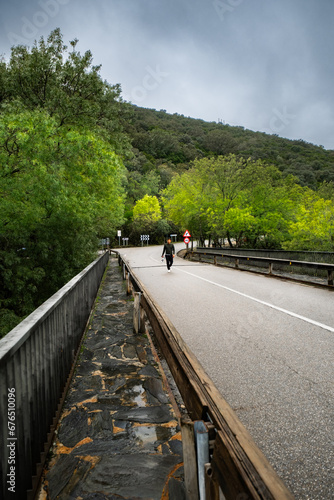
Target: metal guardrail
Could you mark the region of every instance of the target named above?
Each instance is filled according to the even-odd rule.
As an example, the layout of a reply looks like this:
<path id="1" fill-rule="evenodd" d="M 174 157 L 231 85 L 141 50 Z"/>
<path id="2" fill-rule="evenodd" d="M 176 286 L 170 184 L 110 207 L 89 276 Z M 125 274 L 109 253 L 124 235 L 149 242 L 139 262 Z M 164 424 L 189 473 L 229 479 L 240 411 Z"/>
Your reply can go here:
<path id="1" fill-rule="evenodd" d="M 293 497 L 266 458 L 255 444 L 250 435 L 231 408 L 223 398 L 196 358 L 143 285 L 134 274 L 128 262 L 118 254 L 119 263 L 122 267 L 123 278 L 127 279 L 128 291 L 135 290 L 134 322 L 136 331 L 143 331 L 141 324 L 144 320 L 143 314 L 145 314 L 153 329 L 161 350 L 168 364 L 183 399 L 189 415 L 181 420 L 182 439 L 184 454 L 185 480 L 188 499 L 220 500 L 220 489 L 226 500 L 292 500 Z M 197 421 L 203 421 L 203 429 L 199 433 L 207 433 L 208 452 L 201 455 L 205 462 L 209 458 L 209 463 L 203 463 L 194 450 L 194 428 Z M 195 467 L 201 468 L 200 473 L 205 480 L 205 485 L 197 483 L 198 471 L 194 474 Z"/>
<path id="2" fill-rule="evenodd" d="M 326 251 L 314 251 L 286 250 L 260 249 L 237 247 L 228 247 L 224 246 L 220 247 L 205 247 L 197 246 L 196 250 L 207 252 L 219 252 L 225 254 L 245 255 L 252 256 L 294 260 L 320 263 L 325 263 L 334 264 L 334 252 Z"/>
<path id="3" fill-rule="evenodd" d="M 253 261 L 268 265 L 268 274 L 274 276 L 279 276 L 274 273 L 274 266 L 283 265 L 291 267 L 295 267 L 313 269 L 324 271 L 327 273 L 327 280 L 328 286 L 333 287 L 334 264 L 326 263 L 308 262 L 296 260 L 284 259 L 280 259 L 269 257 L 262 257 L 251 255 L 245 255 L 226 253 L 222 251 L 209 249 L 208 250 L 196 249 L 198 250 L 188 251 L 187 254 L 190 258 L 195 255 L 199 255 L 198 259 L 200 262 L 203 256 L 207 257 L 213 256 L 213 264 L 218 265 L 219 263 L 217 258 L 233 260 L 235 264 L 235 268 L 239 268 L 241 260 L 249 264 Z M 224 265 L 221 262 L 220 265 Z"/>
<path id="4" fill-rule="evenodd" d="M 74 278 L 23 321 L 0 341 L 0 498 L 4 500 L 34 498 L 47 453 L 50 445 L 61 408 L 60 401 L 66 393 L 70 371 L 78 352 L 81 338 L 84 331 L 110 255 L 105 253 Z"/>

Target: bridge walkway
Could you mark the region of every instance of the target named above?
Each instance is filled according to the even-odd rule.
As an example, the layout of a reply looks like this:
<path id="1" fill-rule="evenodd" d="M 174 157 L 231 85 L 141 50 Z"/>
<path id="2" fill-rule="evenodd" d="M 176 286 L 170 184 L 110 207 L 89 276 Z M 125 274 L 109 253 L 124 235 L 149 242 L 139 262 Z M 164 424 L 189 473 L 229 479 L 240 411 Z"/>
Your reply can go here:
<path id="1" fill-rule="evenodd" d="M 111 259 L 103 282 L 100 288 L 95 310 L 83 342 L 79 359 L 66 399 L 48 464 L 44 472 L 39 499 L 74 498 L 87 499 L 131 498 L 172 499 L 184 498 L 182 445 L 178 417 L 178 409 L 148 332 L 137 336 L 133 332 L 133 299 L 127 296 L 116 259 Z"/>

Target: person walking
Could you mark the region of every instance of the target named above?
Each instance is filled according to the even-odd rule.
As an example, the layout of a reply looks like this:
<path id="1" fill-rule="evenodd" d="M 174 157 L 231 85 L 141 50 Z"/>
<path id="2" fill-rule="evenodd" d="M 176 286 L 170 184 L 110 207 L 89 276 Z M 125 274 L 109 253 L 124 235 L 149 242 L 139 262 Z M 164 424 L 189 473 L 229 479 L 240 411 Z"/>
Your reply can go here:
<path id="1" fill-rule="evenodd" d="M 173 259 L 175 256 L 175 248 L 173 244 L 171 243 L 171 239 L 169 236 L 163 248 L 162 259 L 163 259 L 165 253 L 167 268 L 168 272 L 170 272 L 170 269 L 173 264 Z"/>

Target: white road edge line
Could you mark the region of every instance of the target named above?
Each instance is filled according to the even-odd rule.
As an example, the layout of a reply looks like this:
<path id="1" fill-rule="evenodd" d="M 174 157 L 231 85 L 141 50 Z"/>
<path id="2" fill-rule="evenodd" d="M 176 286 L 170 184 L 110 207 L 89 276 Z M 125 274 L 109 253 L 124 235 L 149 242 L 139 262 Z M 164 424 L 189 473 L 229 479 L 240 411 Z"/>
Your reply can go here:
<path id="1" fill-rule="evenodd" d="M 298 314 L 279 307 L 269 303 L 248 295 L 238 291 L 225 286 L 202 277 L 198 276 L 195 274 L 191 273 L 179 268 L 175 268 L 179 271 L 185 273 L 203 281 L 207 282 L 211 284 L 224 289 L 231 292 L 244 297 L 253 301 L 269 307 L 278 311 L 284 313 L 293 317 L 304 321 L 321 328 L 334 333 L 334 328 Z"/>

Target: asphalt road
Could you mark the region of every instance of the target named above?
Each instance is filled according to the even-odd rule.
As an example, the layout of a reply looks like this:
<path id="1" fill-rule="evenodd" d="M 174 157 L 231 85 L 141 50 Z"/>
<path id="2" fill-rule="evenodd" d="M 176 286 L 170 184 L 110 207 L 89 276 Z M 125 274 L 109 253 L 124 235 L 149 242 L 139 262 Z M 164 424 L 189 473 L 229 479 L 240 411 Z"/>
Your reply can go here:
<path id="1" fill-rule="evenodd" d="M 218 388 L 297 499 L 327 500 L 334 499 L 334 385 L 334 292 L 226 268 L 218 268 L 211 265 L 189 262 L 176 257 L 172 271 L 168 274 L 165 264 L 161 262 L 162 247 L 142 247 L 121 250 L 140 279 L 172 322 Z"/>

